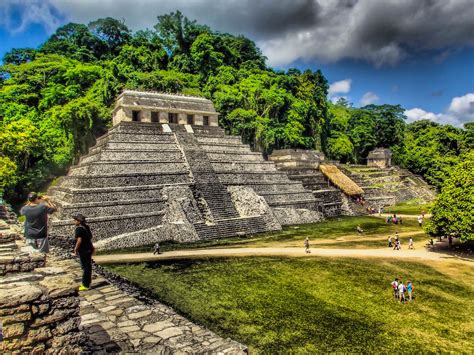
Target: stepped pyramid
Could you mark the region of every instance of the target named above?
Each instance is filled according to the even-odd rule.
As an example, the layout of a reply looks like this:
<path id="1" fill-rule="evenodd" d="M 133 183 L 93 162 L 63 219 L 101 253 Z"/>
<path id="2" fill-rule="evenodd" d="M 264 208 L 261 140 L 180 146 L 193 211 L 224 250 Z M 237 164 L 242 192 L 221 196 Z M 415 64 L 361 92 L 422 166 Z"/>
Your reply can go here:
<path id="1" fill-rule="evenodd" d="M 319 169 L 320 163 L 324 162 L 324 156 L 320 152 L 309 150 L 293 149 L 274 150 L 269 158 L 274 163 L 279 170 L 287 173 L 290 180 L 297 182 L 301 182 L 304 188 L 312 192 L 317 202 L 319 210 L 327 217 L 332 217 L 347 214 L 353 214 L 348 211 L 344 203 L 345 197 L 341 190 L 331 184 Z"/>
<path id="2" fill-rule="evenodd" d="M 249 146 L 242 143 L 240 137 L 226 135 L 218 125 L 218 114 L 208 99 L 148 92 L 124 91 L 118 98 L 113 114 L 114 126 L 91 147 L 87 155 L 81 157 L 78 165 L 71 167 L 67 176 L 61 177 L 56 185 L 49 190 L 59 208 L 51 223 L 51 235 L 61 238 L 70 237 L 73 230 L 71 214 L 79 212 L 87 216 L 98 248 L 113 249 L 153 244 L 158 241 L 171 240 L 180 242 L 251 234 L 281 229 L 282 225 L 316 222 L 324 217 L 318 210 L 318 202 L 310 191 L 306 190 L 299 181 L 290 181 L 286 173 L 277 170 L 273 162 L 265 161 L 260 153 L 251 152 Z"/>

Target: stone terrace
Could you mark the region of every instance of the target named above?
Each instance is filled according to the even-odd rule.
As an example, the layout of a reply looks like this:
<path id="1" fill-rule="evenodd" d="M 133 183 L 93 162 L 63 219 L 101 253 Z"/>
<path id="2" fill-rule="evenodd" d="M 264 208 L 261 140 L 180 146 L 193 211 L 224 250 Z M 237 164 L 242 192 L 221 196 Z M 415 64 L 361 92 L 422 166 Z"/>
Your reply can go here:
<path id="1" fill-rule="evenodd" d="M 81 272 L 77 261 L 71 259 L 61 260 L 51 254 L 45 267 L 45 255 L 37 253 L 30 254 L 22 241 L 16 240 L 13 244 L 9 239 L 0 237 L 0 250 L 2 265 L 20 265 L 1 269 L 6 271 L 0 281 L 0 320 L 3 324 L 4 340 L 1 344 L 4 352 L 17 351 L 39 353 L 92 353 L 96 354 L 115 353 L 150 353 L 169 354 L 173 353 L 188 354 L 202 353 L 241 354 L 246 353 L 246 347 L 229 339 L 224 339 L 212 332 L 187 320 L 165 305 L 150 299 L 145 303 L 135 298 L 141 296 L 140 290 L 135 289 L 127 283 L 124 287 L 132 288 L 134 292 L 127 292 L 102 276 L 93 274 L 92 289 L 78 294 Z"/>

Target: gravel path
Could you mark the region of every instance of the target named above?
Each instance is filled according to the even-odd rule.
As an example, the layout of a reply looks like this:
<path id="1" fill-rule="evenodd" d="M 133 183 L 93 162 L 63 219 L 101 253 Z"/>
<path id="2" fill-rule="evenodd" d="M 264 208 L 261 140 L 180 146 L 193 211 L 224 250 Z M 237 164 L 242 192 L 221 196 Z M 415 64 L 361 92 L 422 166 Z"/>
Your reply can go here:
<path id="1" fill-rule="evenodd" d="M 279 256 L 302 257 L 316 257 L 320 256 L 331 257 L 349 257 L 402 258 L 432 260 L 444 260 L 449 259 L 456 260 L 460 260 L 455 256 L 432 252 L 425 249 L 419 250 L 408 250 L 408 249 L 396 251 L 388 248 L 378 249 L 332 249 L 312 248 L 310 254 L 306 254 L 303 248 L 277 248 L 272 247 L 268 248 L 226 248 L 183 250 L 173 251 L 158 255 L 151 253 L 117 254 L 95 256 L 94 259 L 97 264 L 108 264 L 130 262 L 169 260 L 196 258 L 219 257 L 248 256 Z"/>

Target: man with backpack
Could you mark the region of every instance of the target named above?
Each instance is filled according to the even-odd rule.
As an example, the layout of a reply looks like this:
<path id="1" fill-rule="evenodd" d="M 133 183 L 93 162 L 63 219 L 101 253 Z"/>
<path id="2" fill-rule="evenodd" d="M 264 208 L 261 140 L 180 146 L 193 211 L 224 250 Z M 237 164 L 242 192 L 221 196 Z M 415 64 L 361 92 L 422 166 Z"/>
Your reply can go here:
<path id="1" fill-rule="evenodd" d="M 50 200 L 48 196 L 40 196 L 35 192 L 31 192 L 28 196 L 28 202 L 25 206 L 21 208 L 20 213 L 25 216 L 25 226 L 24 233 L 27 244 L 31 245 L 35 250 L 44 253 L 49 253 L 48 230 L 48 215 L 56 211 L 56 207 Z"/>

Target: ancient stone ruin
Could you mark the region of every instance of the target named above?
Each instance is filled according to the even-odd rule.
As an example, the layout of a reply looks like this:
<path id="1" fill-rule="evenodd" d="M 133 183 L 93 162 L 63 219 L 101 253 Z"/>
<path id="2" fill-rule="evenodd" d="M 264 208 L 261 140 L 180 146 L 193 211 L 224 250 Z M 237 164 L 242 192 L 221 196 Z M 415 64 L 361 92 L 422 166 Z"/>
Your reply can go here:
<path id="1" fill-rule="evenodd" d="M 372 167 L 377 167 L 382 169 L 391 167 L 391 161 L 392 153 L 390 149 L 382 148 L 377 148 L 369 152 L 367 159 L 367 166 Z"/>
<path id="2" fill-rule="evenodd" d="M 88 154 L 49 190 L 60 208 L 52 221 L 51 235 L 69 238 L 72 232 L 71 214 L 79 212 L 87 216 L 95 237 L 97 248 L 120 248 L 151 244 L 158 241 L 173 240 L 180 242 L 280 230 L 282 225 L 316 222 L 324 217 L 314 193 L 305 189 L 300 181 L 290 180 L 285 172 L 277 170 L 273 162 L 265 161 L 261 153 L 251 152 L 248 145 L 243 144 L 240 137 L 227 135 L 217 124 L 218 114 L 210 101 L 202 98 L 134 91 L 124 91 L 117 100 L 113 120 L 114 126 L 91 147 Z"/>

